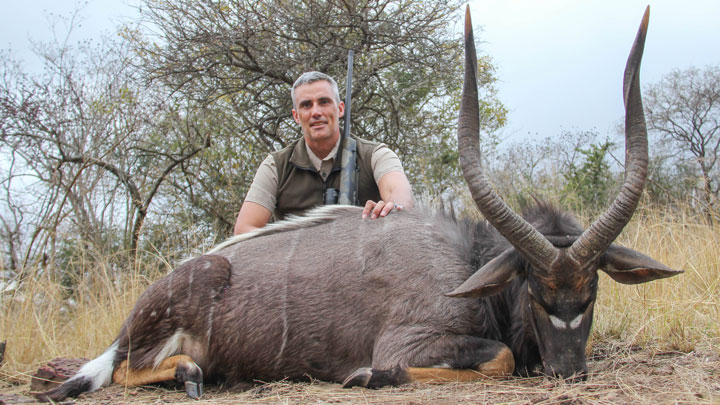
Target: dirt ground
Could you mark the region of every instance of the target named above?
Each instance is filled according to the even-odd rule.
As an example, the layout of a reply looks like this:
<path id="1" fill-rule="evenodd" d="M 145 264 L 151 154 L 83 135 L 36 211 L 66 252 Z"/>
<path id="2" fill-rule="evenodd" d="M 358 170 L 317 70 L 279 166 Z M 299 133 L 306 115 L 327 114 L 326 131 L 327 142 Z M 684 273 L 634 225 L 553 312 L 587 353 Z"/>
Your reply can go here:
<path id="1" fill-rule="evenodd" d="M 339 385 L 321 382 L 301 383 L 278 382 L 259 386 L 243 392 L 233 392 L 212 386 L 206 387 L 204 396 L 198 401 L 189 400 L 182 391 L 153 386 L 127 388 L 114 385 L 63 403 L 72 404 L 157 404 L 162 403 L 185 404 L 211 403 L 220 404 L 351 403 L 389 404 L 462 403 L 562 404 L 673 403 L 720 403 L 720 355 L 707 349 L 689 353 L 667 352 L 654 352 L 644 349 L 605 345 L 594 348 L 588 362 L 591 375 L 586 382 L 570 383 L 545 377 L 529 378 L 513 378 L 470 383 L 457 383 L 441 385 L 415 384 L 377 390 L 355 389 L 342 389 Z M 32 399 L 28 397 L 29 384 L 13 385 L 3 381 L 0 386 L 0 404 L 31 403 Z"/>

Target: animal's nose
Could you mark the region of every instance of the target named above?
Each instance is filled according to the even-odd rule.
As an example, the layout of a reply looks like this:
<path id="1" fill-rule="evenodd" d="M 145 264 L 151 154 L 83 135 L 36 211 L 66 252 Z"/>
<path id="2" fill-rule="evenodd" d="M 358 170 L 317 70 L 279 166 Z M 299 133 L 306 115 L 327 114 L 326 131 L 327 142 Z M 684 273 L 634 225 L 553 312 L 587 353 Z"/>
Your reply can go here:
<path id="1" fill-rule="evenodd" d="M 557 378 L 563 378 L 567 382 L 572 383 L 576 383 L 586 381 L 588 376 L 588 370 L 586 364 L 581 367 L 561 367 L 557 368 L 553 367 L 547 368 L 544 370 L 546 375 L 551 375 Z"/>
<path id="2" fill-rule="evenodd" d="M 574 374 L 564 380 L 567 382 L 572 383 L 577 383 L 581 382 L 586 381 L 588 376 L 586 371 L 584 372 Z"/>

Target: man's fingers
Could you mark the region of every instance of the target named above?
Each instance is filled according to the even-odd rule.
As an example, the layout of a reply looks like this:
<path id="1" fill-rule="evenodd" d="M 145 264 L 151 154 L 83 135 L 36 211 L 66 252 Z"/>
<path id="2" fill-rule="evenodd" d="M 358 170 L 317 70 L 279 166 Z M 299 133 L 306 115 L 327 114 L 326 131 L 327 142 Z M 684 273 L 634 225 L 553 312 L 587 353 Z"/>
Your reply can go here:
<path id="1" fill-rule="evenodd" d="M 370 219 L 376 219 L 379 217 L 384 217 L 388 214 L 394 209 L 399 211 L 404 209 L 404 207 L 391 201 L 385 202 L 381 200 L 377 202 L 377 203 L 371 200 L 368 200 L 365 205 L 362 214 L 362 218 L 364 219 L 370 216 Z"/>
<path id="2" fill-rule="evenodd" d="M 392 201 L 388 201 L 384 206 L 380 213 L 379 212 L 379 216 L 384 217 L 391 211 L 394 209 L 395 205 Z"/>
<path id="3" fill-rule="evenodd" d="M 387 214 L 386 211 L 383 215 L 384 209 L 387 205 L 384 201 L 380 200 L 376 204 L 373 209 L 371 215 L 370 219 L 376 219 L 381 216 L 385 216 Z"/>
<path id="4" fill-rule="evenodd" d="M 370 200 L 368 200 L 365 205 L 362 214 L 362 219 L 365 219 L 371 212 L 375 206 L 376 204 L 374 201 Z"/>

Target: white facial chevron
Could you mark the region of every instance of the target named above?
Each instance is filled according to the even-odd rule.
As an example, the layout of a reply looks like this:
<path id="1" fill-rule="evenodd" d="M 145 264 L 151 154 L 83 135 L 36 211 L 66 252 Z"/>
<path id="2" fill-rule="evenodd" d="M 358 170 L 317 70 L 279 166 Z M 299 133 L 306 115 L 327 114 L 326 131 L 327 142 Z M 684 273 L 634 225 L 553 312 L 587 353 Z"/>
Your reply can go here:
<path id="1" fill-rule="evenodd" d="M 571 329 L 577 329 L 580 325 L 583 319 L 584 314 L 580 314 L 570 322 L 566 322 L 557 317 L 553 315 L 549 315 L 550 320 L 554 327 L 558 329 L 565 329 L 569 327 Z"/>

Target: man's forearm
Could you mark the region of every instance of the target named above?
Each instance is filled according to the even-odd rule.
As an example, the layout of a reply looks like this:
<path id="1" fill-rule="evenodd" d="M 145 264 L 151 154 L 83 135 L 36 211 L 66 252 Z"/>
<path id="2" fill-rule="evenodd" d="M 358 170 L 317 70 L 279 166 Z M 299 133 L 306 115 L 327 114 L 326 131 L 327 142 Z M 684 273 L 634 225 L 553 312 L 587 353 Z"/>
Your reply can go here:
<path id="1" fill-rule="evenodd" d="M 238 234 L 245 233 L 264 226 L 269 221 L 272 214 L 270 210 L 259 204 L 249 201 L 243 202 L 243 204 L 238 215 L 234 229 L 234 234 Z"/>

